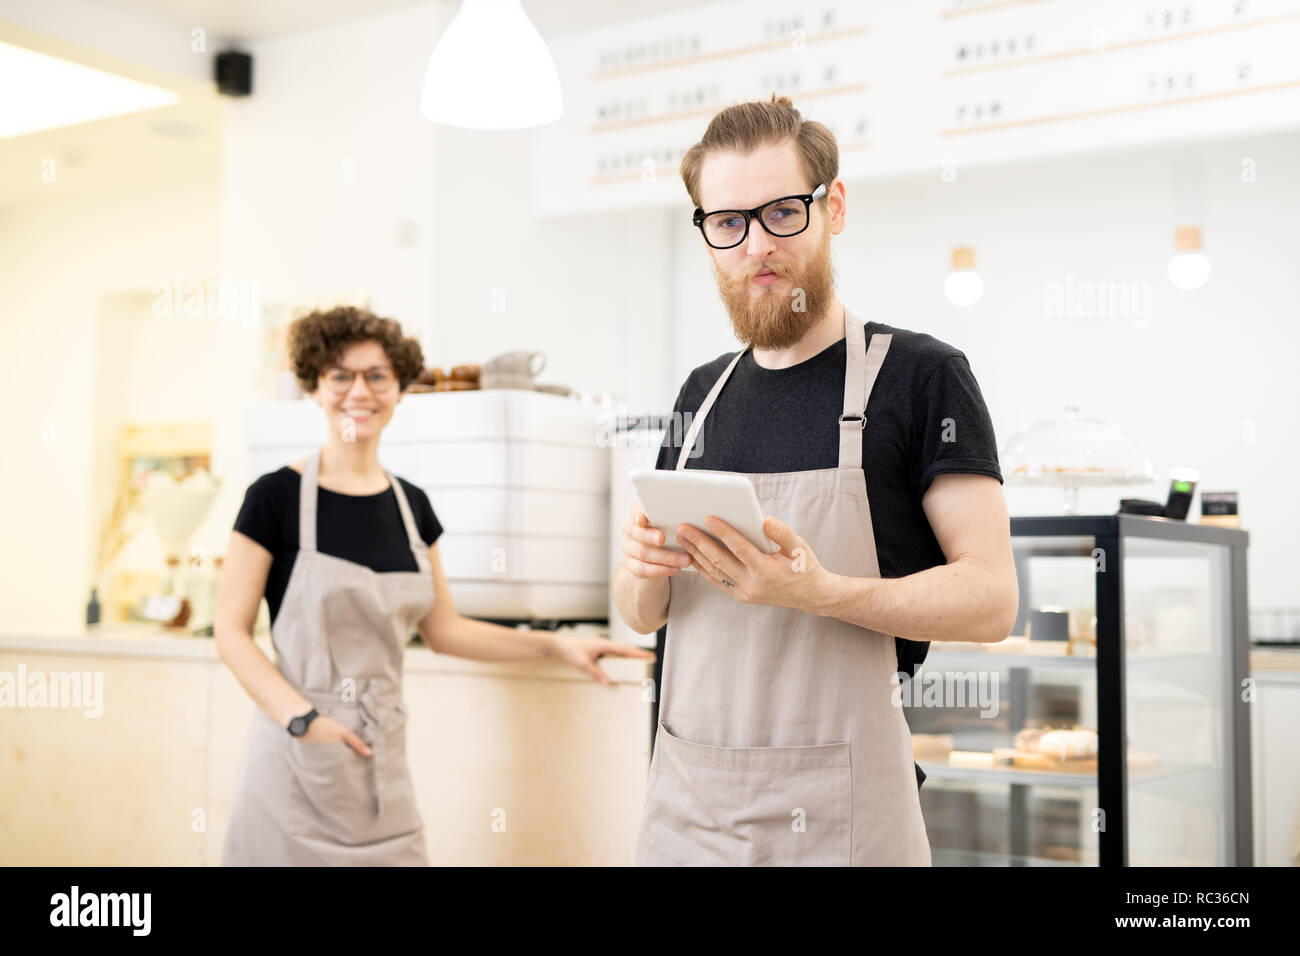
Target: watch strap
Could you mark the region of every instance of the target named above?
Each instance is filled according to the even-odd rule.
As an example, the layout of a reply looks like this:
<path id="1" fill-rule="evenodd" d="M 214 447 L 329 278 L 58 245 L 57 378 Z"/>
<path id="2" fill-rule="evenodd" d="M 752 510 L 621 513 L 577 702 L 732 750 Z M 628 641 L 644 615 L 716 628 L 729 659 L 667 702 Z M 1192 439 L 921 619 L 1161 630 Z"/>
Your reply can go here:
<path id="1" fill-rule="evenodd" d="M 312 720 L 320 714 L 313 706 L 307 713 L 293 717 L 290 721 L 287 729 L 290 734 L 294 736 L 300 736 L 305 733 Z M 293 728 L 301 720 L 302 732 L 295 734 Z"/>

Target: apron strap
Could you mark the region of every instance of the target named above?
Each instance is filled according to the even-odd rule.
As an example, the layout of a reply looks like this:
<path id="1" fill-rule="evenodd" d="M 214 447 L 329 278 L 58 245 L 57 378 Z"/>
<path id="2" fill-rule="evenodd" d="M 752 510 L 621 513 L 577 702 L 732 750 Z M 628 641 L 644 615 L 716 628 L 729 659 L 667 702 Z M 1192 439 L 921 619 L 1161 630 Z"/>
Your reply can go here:
<path id="1" fill-rule="evenodd" d="M 719 394 L 735 367 L 749 348 L 740 350 L 719 377 L 692 420 L 691 425 L 683 441 L 682 447 L 676 465 L 676 470 L 683 470 L 687 459 L 707 415 Z"/>
<path id="2" fill-rule="evenodd" d="M 417 568 L 423 569 L 427 558 L 427 548 L 419 534 L 409 502 L 400 481 L 393 474 L 386 472 L 389 478 L 396 496 L 406 531 L 409 545 L 416 560 Z"/>
<path id="3" fill-rule="evenodd" d="M 306 460 L 302 475 L 300 492 L 299 521 L 300 525 L 299 550 L 308 553 L 316 551 L 318 473 L 321 453 L 317 451 Z"/>
<path id="4" fill-rule="evenodd" d="M 864 350 L 865 325 L 846 308 L 845 313 L 846 339 L 846 363 L 843 408 L 839 421 L 839 468 L 862 468 L 862 433 L 866 426 L 866 408 L 883 362 L 892 340 L 892 334 L 875 333 L 871 337 L 870 347 Z"/>

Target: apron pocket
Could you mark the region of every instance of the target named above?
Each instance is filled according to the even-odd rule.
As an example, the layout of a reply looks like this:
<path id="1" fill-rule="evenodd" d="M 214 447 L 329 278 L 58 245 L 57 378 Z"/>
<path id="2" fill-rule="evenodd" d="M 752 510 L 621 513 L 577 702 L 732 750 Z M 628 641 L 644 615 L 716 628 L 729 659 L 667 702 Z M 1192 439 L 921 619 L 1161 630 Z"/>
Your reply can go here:
<path id="1" fill-rule="evenodd" d="M 354 846 L 374 843 L 418 831 L 422 827 L 405 758 L 405 728 L 403 720 L 381 732 L 386 736 L 382 749 L 370 741 L 374 755 L 365 758 L 344 742 L 308 742 L 289 738 L 289 760 L 297 785 L 292 788 L 289 832 L 295 836 Z M 341 709 L 329 715 L 365 738 L 355 714 Z M 381 789 L 382 799 L 378 812 L 375 799 L 377 784 Z"/>
<path id="2" fill-rule="evenodd" d="M 753 866 L 819 865 L 848 866 L 851 858 L 852 796 L 850 749 L 848 741 L 811 746 L 724 748 L 688 741 L 673 735 L 660 721 L 654 769 L 647 799 L 644 862 L 650 865 L 730 865 Z"/>

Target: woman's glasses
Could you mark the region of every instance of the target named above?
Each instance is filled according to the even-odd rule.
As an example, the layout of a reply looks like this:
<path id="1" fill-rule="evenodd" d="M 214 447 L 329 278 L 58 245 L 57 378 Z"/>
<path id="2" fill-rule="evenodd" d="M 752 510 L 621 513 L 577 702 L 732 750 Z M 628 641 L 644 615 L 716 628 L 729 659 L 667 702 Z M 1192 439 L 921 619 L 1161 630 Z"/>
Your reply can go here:
<path id="1" fill-rule="evenodd" d="M 328 389 L 336 394 L 344 394 L 350 390 L 357 375 L 361 375 L 372 392 L 377 394 L 386 392 L 397 386 L 397 375 L 391 367 L 374 367 L 369 369 L 355 371 L 338 368 L 333 368 L 323 373 L 321 380 Z"/>
<path id="2" fill-rule="evenodd" d="M 783 197 L 748 210 L 718 210 L 706 214 L 699 207 L 694 211 L 693 222 L 701 231 L 709 245 L 718 249 L 730 248 L 740 244 L 747 236 L 751 220 L 757 219 L 766 231 L 774 237 L 788 237 L 799 234 L 807 228 L 810 220 L 809 209 L 814 201 L 826 195 L 826 186 L 822 183 L 813 193 Z"/>

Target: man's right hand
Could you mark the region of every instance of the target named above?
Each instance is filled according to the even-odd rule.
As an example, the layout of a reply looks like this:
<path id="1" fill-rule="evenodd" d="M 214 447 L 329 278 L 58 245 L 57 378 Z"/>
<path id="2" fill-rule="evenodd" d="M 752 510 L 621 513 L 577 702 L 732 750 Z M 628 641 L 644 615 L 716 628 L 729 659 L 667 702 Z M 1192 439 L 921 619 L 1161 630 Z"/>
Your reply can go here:
<path id="1" fill-rule="evenodd" d="M 686 553 L 662 548 L 665 538 L 664 531 L 651 526 L 639 502 L 634 501 L 622 530 L 622 551 L 624 555 L 623 563 L 634 576 L 645 579 L 671 576 L 690 565 L 690 557 Z"/>

